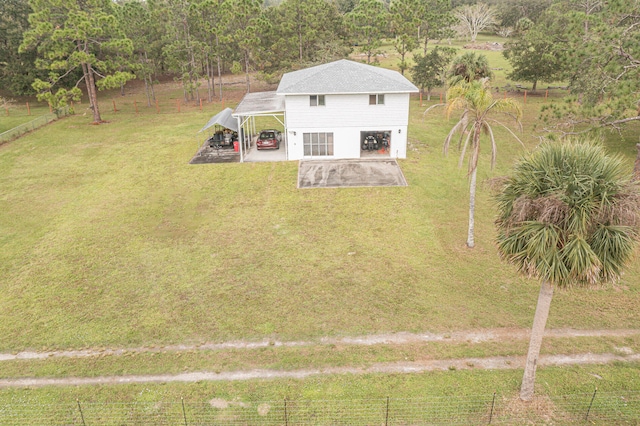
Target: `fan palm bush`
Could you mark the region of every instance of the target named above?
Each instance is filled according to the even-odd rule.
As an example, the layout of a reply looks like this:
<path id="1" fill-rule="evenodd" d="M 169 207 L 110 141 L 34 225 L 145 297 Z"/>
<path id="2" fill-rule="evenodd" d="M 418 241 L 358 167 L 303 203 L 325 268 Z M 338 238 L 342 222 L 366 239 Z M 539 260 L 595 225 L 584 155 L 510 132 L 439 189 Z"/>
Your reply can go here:
<path id="1" fill-rule="evenodd" d="M 607 155 L 602 147 L 592 141 L 572 141 L 567 143 L 545 143 L 536 150 L 521 159 L 497 196 L 499 213 L 497 221 L 498 235 L 497 240 L 500 256 L 518 268 L 521 273 L 540 280 L 541 284 L 521 390 L 520 399 L 527 401 L 533 397 L 536 366 L 554 288 L 576 285 L 590 285 L 618 280 L 626 263 L 631 258 L 638 235 L 640 200 L 637 183 L 633 182 L 620 157 Z"/>

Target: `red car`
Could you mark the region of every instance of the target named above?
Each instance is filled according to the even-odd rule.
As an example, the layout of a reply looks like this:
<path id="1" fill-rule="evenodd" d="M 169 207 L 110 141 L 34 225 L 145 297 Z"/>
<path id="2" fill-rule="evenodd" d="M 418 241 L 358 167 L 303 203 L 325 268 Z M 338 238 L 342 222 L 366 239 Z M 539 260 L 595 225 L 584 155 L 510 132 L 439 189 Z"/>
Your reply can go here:
<path id="1" fill-rule="evenodd" d="M 279 149 L 279 145 L 282 139 L 281 132 L 273 129 L 267 130 L 262 130 L 259 135 L 256 144 L 258 150 L 263 149 Z"/>

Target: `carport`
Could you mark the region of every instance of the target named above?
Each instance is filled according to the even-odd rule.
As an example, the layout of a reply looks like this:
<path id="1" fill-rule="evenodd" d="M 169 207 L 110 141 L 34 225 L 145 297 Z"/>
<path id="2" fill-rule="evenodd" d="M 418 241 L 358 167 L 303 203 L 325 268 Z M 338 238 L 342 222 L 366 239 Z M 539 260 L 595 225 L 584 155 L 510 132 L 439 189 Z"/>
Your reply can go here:
<path id="1" fill-rule="evenodd" d="M 238 105 L 232 115 L 237 121 L 237 126 L 239 130 L 240 152 L 240 162 L 249 161 L 270 161 L 265 158 L 273 158 L 273 161 L 286 160 L 288 157 L 287 153 L 285 115 L 285 103 L 283 95 L 278 95 L 274 90 L 269 92 L 247 93 Z M 256 117 L 274 117 L 284 128 L 283 135 L 285 143 L 280 146 L 284 146 L 284 155 L 275 153 L 268 157 L 268 154 L 261 152 L 259 155 L 253 144 L 254 138 L 259 131 L 256 127 Z M 255 157 L 255 160 L 247 159 L 248 156 Z"/>

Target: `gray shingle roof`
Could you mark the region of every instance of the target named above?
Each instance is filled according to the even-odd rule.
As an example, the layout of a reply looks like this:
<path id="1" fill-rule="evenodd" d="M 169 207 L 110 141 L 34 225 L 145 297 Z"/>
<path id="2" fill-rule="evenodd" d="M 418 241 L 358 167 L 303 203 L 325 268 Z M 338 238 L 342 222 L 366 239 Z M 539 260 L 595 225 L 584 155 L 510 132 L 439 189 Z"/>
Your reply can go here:
<path id="1" fill-rule="evenodd" d="M 398 72 L 365 64 L 343 59 L 334 62 L 284 74 L 277 89 L 276 94 L 316 94 L 379 93 L 409 93 L 418 92 L 418 88 Z"/>

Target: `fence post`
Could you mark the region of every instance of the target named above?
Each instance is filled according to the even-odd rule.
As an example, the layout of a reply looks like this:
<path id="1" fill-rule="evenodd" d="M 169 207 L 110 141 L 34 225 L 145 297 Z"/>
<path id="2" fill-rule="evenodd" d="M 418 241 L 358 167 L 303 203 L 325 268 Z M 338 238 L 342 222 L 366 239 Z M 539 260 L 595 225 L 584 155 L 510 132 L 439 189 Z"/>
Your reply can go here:
<path id="1" fill-rule="evenodd" d="M 202 99 L 201 97 L 200 99 L 200 111 L 201 111 L 203 110 Z"/>
<path id="2" fill-rule="evenodd" d="M 86 425 L 83 414 L 79 400 L 80 399 L 76 399 L 78 408 L 81 416 L 82 425 L 85 426 L 87 426 Z"/>
<path id="3" fill-rule="evenodd" d="M 138 111 L 137 102 L 138 101 L 134 100 L 134 104 L 136 115 L 138 115 Z"/>
<path id="4" fill-rule="evenodd" d="M 184 421 L 184 425 L 187 426 L 187 421 L 185 407 L 184 403 L 184 399 L 185 398 L 181 397 L 181 402 L 183 415 Z"/>
<path id="5" fill-rule="evenodd" d="M 385 426 L 388 426 L 389 408 L 389 398 L 387 395 L 386 402 L 386 411 L 385 422 Z"/>
<path id="6" fill-rule="evenodd" d="M 285 397 L 284 402 L 284 414 L 285 426 L 288 426 L 288 422 L 287 405 L 287 401 Z"/>
<path id="7" fill-rule="evenodd" d="M 594 391 L 593 395 L 591 399 L 590 404 L 585 417 L 585 421 L 588 421 L 588 419 L 590 412 L 594 400 L 597 392 L 597 386 Z"/>
<path id="8" fill-rule="evenodd" d="M 545 92 L 545 102 L 547 101 L 548 95 L 548 88 Z"/>
<path id="9" fill-rule="evenodd" d="M 494 390 L 492 403 L 489 420 L 488 424 L 491 424 L 495 405 L 496 392 Z"/>
<path id="10" fill-rule="evenodd" d="M 180 101 L 178 98 L 176 101 L 178 113 L 180 113 Z"/>
<path id="11" fill-rule="evenodd" d="M 112 99 L 113 107 L 114 114 L 116 112 L 117 112 L 116 106 L 115 99 Z"/>

